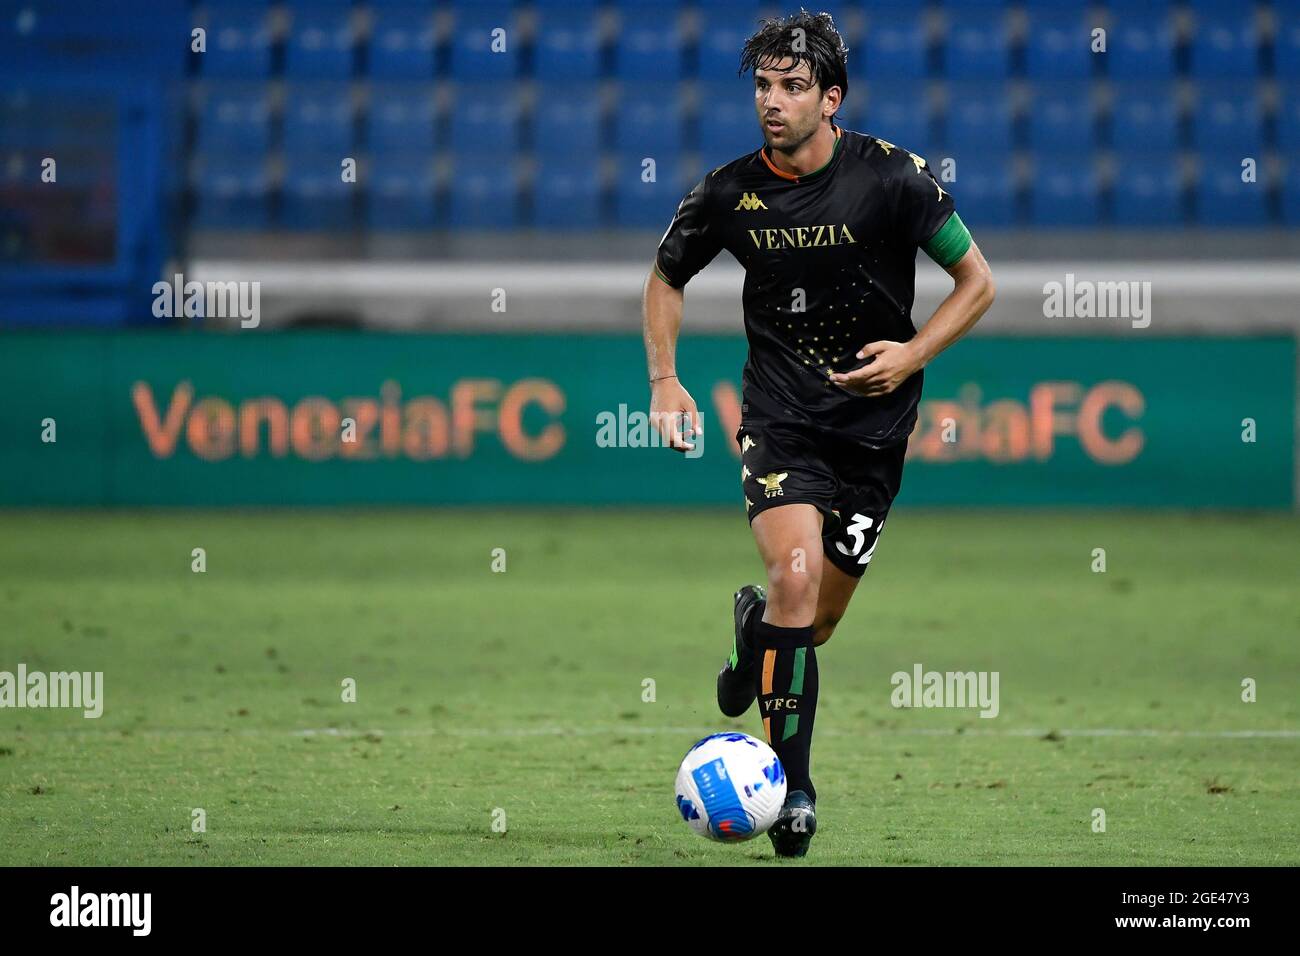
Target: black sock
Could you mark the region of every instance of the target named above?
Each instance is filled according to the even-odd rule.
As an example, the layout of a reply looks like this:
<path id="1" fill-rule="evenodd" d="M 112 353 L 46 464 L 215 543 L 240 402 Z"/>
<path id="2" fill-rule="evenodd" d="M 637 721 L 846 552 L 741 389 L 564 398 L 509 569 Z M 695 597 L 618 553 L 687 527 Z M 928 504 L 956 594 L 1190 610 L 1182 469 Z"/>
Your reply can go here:
<path id="1" fill-rule="evenodd" d="M 810 753 L 818 689 L 818 674 L 812 627 L 780 627 L 760 620 L 754 624 L 751 636 L 753 641 L 755 686 L 767 741 L 779 757 L 786 772 L 788 793 L 802 789 L 815 804 L 817 795 L 809 775 Z"/>

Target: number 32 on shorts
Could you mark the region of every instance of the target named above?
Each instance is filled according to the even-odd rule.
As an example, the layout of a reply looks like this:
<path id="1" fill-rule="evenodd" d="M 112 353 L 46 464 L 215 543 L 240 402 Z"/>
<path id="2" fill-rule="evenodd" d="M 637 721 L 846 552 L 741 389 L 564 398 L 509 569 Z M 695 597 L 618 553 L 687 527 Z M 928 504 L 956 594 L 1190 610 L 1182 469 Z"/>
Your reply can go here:
<path id="1" fill-rule="evenodd" d="M 872 518 L 855 512 L 844 531 L 852 540 L 850 547 L 840 540 L 834 544 L 841 554 L 848 556 L 857 556 L 857 564 L 868 565 L 876 547 L 884 523 L 883 519 L 876 525 Z M 870 546 L 863 549 L 870 535 Z"/>

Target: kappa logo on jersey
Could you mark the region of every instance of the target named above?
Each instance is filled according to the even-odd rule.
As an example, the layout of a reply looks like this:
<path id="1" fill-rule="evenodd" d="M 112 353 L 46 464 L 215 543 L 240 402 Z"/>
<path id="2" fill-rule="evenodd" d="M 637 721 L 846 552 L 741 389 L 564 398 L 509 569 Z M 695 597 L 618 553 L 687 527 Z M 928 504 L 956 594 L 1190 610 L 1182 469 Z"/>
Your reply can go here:
<path id="1" fill-rule="evenodd" d="M 912 152 L 910 156 L 914 164 L 917 174 L 922 174 L 924 168 L 927 164 L 924 158 Z M 936 201 L 942 200 L 944 192 L 936 179 L 937 196 Z"/>
<path id="2" fill-rule="evenodd" d="M 784 493 L 780 483 L 788 477 L 788 473 L 777 473 L 773 472 L 765 476 L 759 476 L 755 479 L 763 483 L 766 497 L 783 496 Z"/>
<path id="3" fill-rule="evenodd" d="M 741 448 L 742 455 L 756 444 L 754 440 L 748 435 L 743 436 Z"/>
<path id="4" fill-rule="evenodd" d="M 925 159 L 917 154 L 908 152 L 908 154 L 914 164 L 917 174 L 922 174 L 923 168 L 927 165 Z M 896 145 L 880 139 L 876 139 L 877 143 L 887 155 L 891 155 L 894 149 L 900 149 Z M 936 179 L 937 196 L 936 201 L 941 200 L 944 194 L 944 190 L 938 184 Z"/>
<path id="5" fill-rule="evenodd" d="M 743 209 L 748 211 L 767 210 L 766 205 L 759 199 L 755 193 L 743 193 L 734 211 Z"/>

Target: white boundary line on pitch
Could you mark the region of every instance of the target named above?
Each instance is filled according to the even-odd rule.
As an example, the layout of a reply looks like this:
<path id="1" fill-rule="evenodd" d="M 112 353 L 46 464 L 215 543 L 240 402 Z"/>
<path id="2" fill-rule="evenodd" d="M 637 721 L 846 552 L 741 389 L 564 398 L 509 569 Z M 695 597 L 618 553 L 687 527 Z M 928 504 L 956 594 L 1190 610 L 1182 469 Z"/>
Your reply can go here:
<path id="1" fill-rule="evenodd" d="M 389 737 L 474 737 L 613 736 L 669 734 L 687 736 L 741 730 L 700 724 L 691 726 L 643 726 L 613 725 L 582 727 L 551 726 L 490 728 L 405 728 L 394 731 L 332 727 L 291 730 L 261 729 L 218 730 L 204 729 L 145 729 L 128 731 L 57 728 L 48 730 L 28 729 L 16 733 L 23 735 L 62 734 L 84 736 L 125 737 L 314 737 L 363 738 L 368 736 Z M 1252 730 L 1198 730 L 1123 728 L 1050 729 L 1020 728 L 1003 729 L 927 728 L 881 730 L 877 728 L 856 731 L 822 730 L 824 737 L 985 737 L 1042 738 L 1051 734 L 1061 738 L 1183 738 L 1206 739 L 1300 739 L 1300 729 Z"/>
<path id="2" fill-rule="evenodd" d="M 918 728 L 917 729 L 845 731 L 822 731 L 827 736 L 881 736 L 955 737 L 966 736 L 1041 738 L 1051 733 L 1063 738 L 1072 737 L 1174 738 L 1178 737 L 1220 739 L 1253 738 L 1300 739 L 1300 730 L 1291 729 L 1273 730 L 1212 731 L 1111 728 L 1050 730 L 1029 728 L 1001 730 Z M 438 736 L 488 737 L 579 736 L 634 734 L 645 735 L 715 733 L 730 730 L 704 726 L 678 727 L 671 726 L 635 727 L 613 725 L 604 727 L 578 728 L 550 727 L 524 728 L 499 728 L 410 729 L 394 732 L 391 736 Z M 335 736 L 344 737 L 374 735 L 385 736 L 390 734 L 381 730 L 345 730 L 338 728 L 296 730 L 295 736 Z"/>

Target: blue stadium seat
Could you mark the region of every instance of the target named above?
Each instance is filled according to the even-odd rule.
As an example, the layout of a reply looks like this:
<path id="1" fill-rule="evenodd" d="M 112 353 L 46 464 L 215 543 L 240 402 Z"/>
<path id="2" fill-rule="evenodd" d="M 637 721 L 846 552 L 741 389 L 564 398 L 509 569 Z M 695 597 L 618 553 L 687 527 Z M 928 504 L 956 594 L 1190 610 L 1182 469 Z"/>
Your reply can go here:
<path id="1" fill-rule="evenodd" d="M 836 120 L 841 127 L 858 131 L 864 131 L 867 101 L 870 97 L 871 83 L 861 74 L 850 73 L 848 77 L 849 93 L 842 102 Z M 911 81 L 910 85 L 916 97 L 916 91 L 924 91 L 925 86 L 924 82 Z"/>
<path id="2" fill-rule="evenodd" d="M 927 158 L 933 168 L 938 169 L 943 159 L 955 159 L 954 182 L 941 184 L 953 197 L 963 220 L 977 235 L 980 228 L 1009 226 L 1016 222 L 1016 187 L 1011 154 L 992 155 L 978 153 L 968 158 L 959 153 L 950 157 L 931 156 Z"/>
<path id="3" fill-rule="evenodd" d="M 194 225 L 199 228 L 257 230 L 266 228 L 269 222 L 269 179 L 264 155 L 220 152 L 207 156 L 200 154 L 197 158 L 196 168 Z"/>
<path id="4" fill-rule="evenodd" d="M 539 163 L 533 191 L 534 222 L 537 227 L 548 229 L 592 229 L 600 226 L 601 212 L 601 187 L 598 161 L 594 156 L 577 163 L 562 162 L 550 157 L 542 157 Z"/>
<path id="5" fill-rule="evenodd" d="M 1033 100 L 1028 112 L 1030 146 L 1039 156 L 1071 154 L 1090 158 L 1097 145 L 1097 124 L 1091 84 L 1087 79 L 1054 83 L 1040 83 L 1033 89 Z"/>
<path id="6" fill-rule="evenodd" d="M 1039 0 L 1022 0 L 1022 4 L 1030 14 L 1043 13 L 1049 14 L 1074 13 L 1080 12 L 1080 8 L 1088 5 L 1088 0 Z"/>
<path id="7" fill-rule="evenodd" d="M 285 72 L 288 77 L 300 79 L 345 80 L 352 76 L 354 38 L 351 6 L 344 0 L 325 2 L 318 0 L 295 0 L 290 6 L 291 21 L 286 42 Z"/>
<path id="8" fill-rule="evenodd" d="M 503 80 L 518 76 L 517 66 L 521 43 L 511 4 L 500 0 L 480 0 L 473 2 L 462 1 L 455 4 L 455 20 L 452 28 L 451 61 L 452 74 L 459 81 L 474 81 L 490 79 Z M 494 31 L 503 30 L 504 51 L 494 52 Z"/>
<path id="9" fill-rule="evenodd" d="M 1242 175 L 1241 157 L 1217 150 L 1201 153 L 1198 180 L 1195 198 L 1197 221 L 1204 226 L 1227 227 L 1264 226 L 1269 220 L 1266 182 L 1261 170 L 1256 182 L 1243 182 Z"/>
<path id="10" fill-rule="evenodd" d="M 434 87 L 430 83 L 377 84 L 372 88 L 366 126 L 367 134 L 366 141 L 371 154 L 389 154 L 412 152 L 428 157 L 434 152 L 436 137 L 437 107 Z"/>
<path id="11" fill-rule="evenodd" d="M 1008 87 L 1004 84 L 986 84 L 963 83 L 951 84 L 946 125 L 946 142 L 951 150 L 976 154 L 980 153 L 1003 154 L 1012 150 L 1013 118 Z"/>
<path id="12" fill-rule="evenodd" d="M 534 37 L 534 54 L 535 74 L 539 80 L 548 81 L 562 79 L 593 79 L 599 76 L 601 67 L 601 53 L 599 29 L 594 6 L 578 4 L 572 7 L 541 8 L 537 13 L 536 30 Z"/>
<path id="13" fill-rule="evenodd" d="M 283 131 L 284 149 L 290 152 L 331 152 L 338 156 L 353 155 L 354 141 L 354 113 L 351 86 L 345 83 L 305 83 L 289 87 L 286 94 Z"/>
<path id="14" fill-rule="evenodd" d="M 209 84 L 199 119 L 197 141 L 199 150 L 207 154 L 228 153 L 265 153 L 270 146 L 271 107 L 268 86 L 263 83 L 251 84 L 233 82 L 229 84 Z"/>
<path id="15" fill-rule="evenodd" d="M 757 29 L 759 12 L 751 3 L 718 0 L 720 2 L 703 4 L 697 8 L 699 27 L 698 40 L 699 74 L 701 80 L 713 82 L 736 81 L 741 49 L 745 39 Z"/>
<path id="16" fill-rule="evenodd" d="M 278 224 L 285 229 L 320 231 L 346 230 L 352 227 L 354 203 L 359 188 L 357 183 L 344 182 L 341 173 L 341 157 L 335 152 L 286 152 Z"/>
<path id="17" fill-rule="evenodd" d="M 146 16 L 137 15 L 135 8 L 92 0 L 61 0 L 57 3 L 26 0 L 5 0 L 0 3 L 0 72 L 27 77 L 63 68 L 89 73 L 178 76 L 183 73 L 190 52 L 191 34 L 192 25 L 189 4 L 152 4 Z"/>
<path id="18" fill-rule="evenodd" d="M 1103 61 L 1112 77 L 1118 79 L 1150 78 L 1173 79 L 1175 64 L 1175 37 L 1171 10 L 1163 0 L 1151 0 L 1141 6 L 1125 4 L 1111 7 L 1107 53 Z"/>
<path id="19" fill-rule="evenodd" d="M 1300 6 L 1293 6 L 1289 12 L 1283 14 L 1280 7 L 1276 34 L 1274 38 L 1274 62 L 1276 75 L 1285 81 L 1300 79 Z"/>
<path id="20" fill-rule="evenodd" d="M 228 0 L 217 0 L 207 4 L 206 28 L 207 32 L 206 52 L 200 56 L 200 70 L 204 75 L 252 79 L 269 75 L 271 63 L 271 34 L 268 10 L 265 3 L 232 2 Z"/>
<path id="21" fill-rule="evenodd" d="M 935 141 L 932 131 L 933 112 L 930 101 L 923 88 L 912 82 L 892 83 L 875 81 L 856 89 L 853 98 L 863 108 L 853 115 L 855 124 L 850 127 L 924 154 L 931 149 Z"/>
<path id="22" fill-rule="evenodd" d="M 1226 150 L 1240 156 L 1259 156 L 1263 146 L 1263 117 L 1257 89 L 1254 83 L 1221 81 L 1213 84 L 1203 84 L 1196 104 L 1193 108 L 1193 142 L 1199 150 Z"/>
<path id="23" fill-rule="evenodd" d="M 986 8 L 950 7 L 947 37 L 944 46 L 944 72 L 949 79 L 988 81 L 1005 77 L 1009 74 L 1010 58 L 1009 36 L 1005 12 L 996 4 Z"/>
<path id="24" fill-rule="evenodd" d="M 1098 25 L 1086 9 L 1080 10 L 1077 5 L 1072 8 L 1052 8 L 1030 9 L 1028 16 L 1028 34 L 1026 38 L 1026 66 L 1029 77 L 1039 79 L 1082 78 L 1092 76 L 1094 55 L 1091 49 L 1091 30 Z"/>
<path id="25" fill-rule="evenodd" d="M 1117 84 L 1112 96 L 1111 141 L 1116 149 L 1130 148 L 1140 145 L 1148 151 L 1167 152 L 1176 150 L 1179 145 L 1180 109 L 1173 84 L 1147 81 L 1131 81 L 1125 84 Z"/>
<path id="26" fill-rule="evenodd" d="M 539 85 L 536 89 L 536 99 L 533 112 L 533 146 L 539 158 L 552 159 L 571 165 L 579 164 L 597 157 L 600 152 L 601 116 L 599 103 L 593 97 L 574 97 L 567 85 L 547 86 Z"/>
<path id="27" fill-rule="evenodd" d="M 86 96 L 80 93 L 48 91 L 37 74 L 0 91 L 0 147 L 14 147 L 20 149 L 44 150 L 42 156 L 54 156 L 54 150 L 81 150 L 112 149 L 116 109 L 113 99 Z"/>
<path id="28" fill-rule="evenodd" d="M 665 3 L 662 8 L 655 6 L 625 6 L 621 11 L 621 21 L 614 50 L 616 75 L 621 79 L 639 81 L 681 77 L 682 71 L 684 40 L 678 24 L 676 3 Z M 735 55 L 739 54 L 738 46 Z"/>
<path id="29" fill-rule="evenodd" d="M 858 0 L 819 0 L 819 2 L 802 4 L 812 12 L 817 13 L 824 12 L 830 14 L 836 27 L 849 49 L 853 50 L 858 42 L 857 29 L 859 18 L 852 15 L 864 5 Z M 795 4 L 792 10 L 797 9 L 800 4 Z"/>
<path id="30" fill-rule="evenodd" d="M 500 229 L 516 227 L 519 223 L 518 184 L 513 154 L 501 151 L 480 154 L 465 153 L 454 156 L 453 176 L 449 186 L 449 225 L 454 229 Z"/>
<path id="31" fill-rule="evenodd" d="M 700 84 L 697 89 L 699 136 L 699 148 L 703 165 L 709 170 L 759 148 L 763 141 L 752 91 L 743 81 L 734 78 L 727 81 Z"/>
<path id="32" fill-rule="evenodd" d="M 1030 224 L 1042 227 L 1070 227 L 1095 226 L 1099 222 L 1101 209 L 1101 195 L 1098 175 L 1094 161 L 1089 154 L 1071 156 L 1058 156 L 1038 161 L 1030 192 Z"/>
<path id="33" fill-rule="evenodd" d="M 1300 156 L 1300 78 L 1283 85 L 1280 91 L 1278 112 L 1276 118 L 1277 139 L 1278 145 L 1283 151 L 1293 156 Z"/>
<path id="34" fill-rule="evenodd" d="M 395 231 L 432 228 L 438 225 L 436 201 L 436 178 L 431 157 L 427 152 L 394 153 L 372 155 L 365 172 L 368 185 L 366 221 L 371 228 L 384 231 Z"/>
<path id="35" fill-rule="evenodd" d="M 698 178 L 691 182 L 684 174 L 684 168 L 678 156 L 656 161 L 656 182 L 643 182 L 642 177 L 644 153 L 623 153 L 616 156 L 616 168 L 613 187 L 614 193 L 615 223 L 618 227 L 662 230 L 666 229 L 679 202 Z"/>
<path id="36" fill-rule="evenodd" d="M 1250 78 L 1258 75 L 1260 39 L 1253 10 L 1249 5 L 1233 5 L 1229 10 L 1217 5 L 1212 6 L 1202 5 L 1196 12 L 1196 25 L 1191 43 L 1191 73 L 1197 78 L 1220 77 Z"/>
<path id="37" fill-rule="evenodd" d="M 368 72 L 373 77 L 383 79 L 431 79 L 437 71 L 437 38 L 432 4 L 403 0 L 403 2 L 372 5 L 372 25 L 368 48 Z"/>
<path id="38" fill-rule="evenodd" d="M 1184 219 L 1182 174 L 1178 154 L 1174 152 L 1147 152 L 1136 148 L 1129 150 L 1117 150 L 1114 159 L 1115 174 L 1112 189 L 1114 201 L 1113 218 L 1116 225 L 1136 227 L 1172 226 L 1180 224 Z"/>
<path id="39" fill-rule="evenodd" d="M 513 157 L 519 146 L 519 110 L 516 85 L 508 82 L 485 81 L 476 83 L 462 83 L 458 85 L 455 108 L 451 111 L 450 142 L 457 153 L 498 154 Z"/>
<path id="40" fill-rule="evenodd" d="M 615 146 L 618 151 L 656 158 L 661 161 L 680 152 L 683 146 L 682 119 L 679 91 L 676 85 L 625 84 L 615 118 Z"/>
<path id="41" fill-rule="evenodd" d="M 860 45 L 861 56 L 856 65 L 853 50 L 850 55 L 850 66 L 861 67 L 866 77 L 886 79 L 920 79 L 926 76 L 928 64 L 928 41 L 924 11 L 920 6 L 910 8 L 870 9 L 867 18 L 866 34 Z"/>

